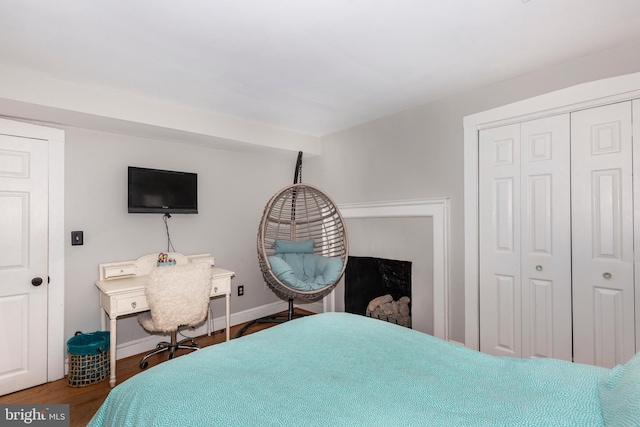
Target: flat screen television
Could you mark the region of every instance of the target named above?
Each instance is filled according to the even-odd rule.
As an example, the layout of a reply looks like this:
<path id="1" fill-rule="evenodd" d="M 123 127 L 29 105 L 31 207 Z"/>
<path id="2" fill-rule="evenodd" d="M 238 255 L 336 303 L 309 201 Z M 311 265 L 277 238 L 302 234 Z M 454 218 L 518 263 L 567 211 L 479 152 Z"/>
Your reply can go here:
<path id="1" fill-rule="evenodd" d="M 193 214 L 198 213 L 197 200 L 197 174 L 193 173 L 143 168 L 128 166 L 128 213 L 178 213 Z"/>

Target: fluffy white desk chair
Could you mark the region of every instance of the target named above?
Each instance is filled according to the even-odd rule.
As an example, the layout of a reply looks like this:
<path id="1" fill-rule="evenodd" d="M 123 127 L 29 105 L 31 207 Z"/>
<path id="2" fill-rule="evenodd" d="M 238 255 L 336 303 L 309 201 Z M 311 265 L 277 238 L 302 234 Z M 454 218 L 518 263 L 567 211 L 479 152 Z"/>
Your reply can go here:
<path id="1" fill-rule="evenodd" d="M 140 368 L 144 370 L 148 365 L 147 358 L 164 351 L 169 351 L 168 359 L 172 359 L 176 350 L 180 348 L 198 350 L 197 343 L 190 338 L 177 342 L 177 333 L 180 326 L 194 326 L 206 319 L 210 300 L 212 268 L 209 264 L 200 262 L 173 266 L 159 267 L 152 270 L 146 290 L 146 294 L 150 310 L 139 314 L 138 321 L 144 329 L 150 332 L 171 332 L 171 342 L 162 342 L 157 345 L 156 349 L 145 355 L 140 362 Z"/>

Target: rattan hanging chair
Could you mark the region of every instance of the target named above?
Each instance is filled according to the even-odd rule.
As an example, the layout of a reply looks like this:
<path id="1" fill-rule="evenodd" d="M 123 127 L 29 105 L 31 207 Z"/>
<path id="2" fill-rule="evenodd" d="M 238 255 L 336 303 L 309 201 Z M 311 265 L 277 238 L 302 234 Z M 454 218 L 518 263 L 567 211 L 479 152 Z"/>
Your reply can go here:
<path id="1" fill-rule="evenodd" d="M 319 188 L 307 184 L 297 183 L 284 188 L 274 195 L 265 208 L 258 232 L 257 249 L 260 268 L 266 282 L 276 293 L 291 299 L 311 301 L 324 297 L 335 288 L 346 267 L 348 250 L 347 234 L 343 219 L 333 200 Z M 269 261 L 270 257 L 275 255 L 276 247 L 276 240 L 285 241 L 314 241 L 312 253 L 331 258 L 340 258 L 342 267 L 337 279 L 319 289 L 307 290 L 295 289 L 283 281 L 274 273 Z"/>
<path id="2" fill-rule="evenodd" d="M 344 221 L 335 203 L 325 192 L 314 186 L 297 182 L 301 179 L 302 152 L 299 152 L 293 184 L 278 191 L 267 203 L 259 226 L 257 240 L 257 251 L 259 264 L 264 280 L 277 295 L 288 300 L 289 306 L 288 313 L 269 316 L 249 322 L 237 333 L 237 337 L 241 336 L 254 323 L 281 323 L 302 315 L 294 312 L 293 301 L 311 302 L 321 299 L 333 291 L 345 271 L 348 257 L 348 238 Z M 329 264 L 332 269 L 329 273 L 321 271 L 312 283 L 300 282 L 300 277 L 293 278 L 300 286 L 296 286 L 272 265 L 276 261 L 280 262 L 278 245 L 293 247 L 306 246 L 303 256 L 309 255 L 323 266 Z M 309 264 L 309 258 L 305 258 L 305 273 Z"/>

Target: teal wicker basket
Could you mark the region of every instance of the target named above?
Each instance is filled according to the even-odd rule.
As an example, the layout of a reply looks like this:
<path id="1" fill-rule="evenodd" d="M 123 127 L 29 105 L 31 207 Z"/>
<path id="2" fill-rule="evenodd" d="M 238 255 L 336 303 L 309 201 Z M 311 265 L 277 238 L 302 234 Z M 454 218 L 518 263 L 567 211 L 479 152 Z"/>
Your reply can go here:
<path id="1" fill-rule="evenodd" d="M 99 331 L 91 333 L 78 333 L 67 341 L 67 347 L 69 364 L 68 385 L 74 387 L 81 387 L 95 384 L 102 381 L 110 376 L 110 333 L 107 331 Z"/>

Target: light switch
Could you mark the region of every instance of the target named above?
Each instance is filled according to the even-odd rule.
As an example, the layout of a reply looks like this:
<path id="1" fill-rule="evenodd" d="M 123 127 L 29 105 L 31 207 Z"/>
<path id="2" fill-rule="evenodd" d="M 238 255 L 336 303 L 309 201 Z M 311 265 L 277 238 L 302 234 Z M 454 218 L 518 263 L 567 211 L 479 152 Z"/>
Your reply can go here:
<path id="1" fill-rule="evenodd" d="M 83 245 L 83 231 L 72 231 L 71 234 L 71 243 L 73 246 L 78 245 Z"/>

